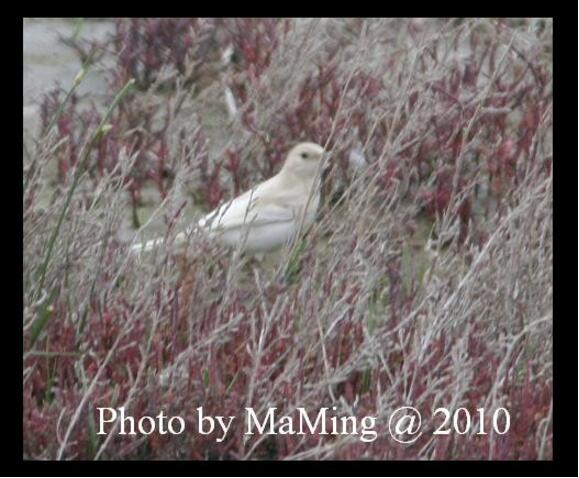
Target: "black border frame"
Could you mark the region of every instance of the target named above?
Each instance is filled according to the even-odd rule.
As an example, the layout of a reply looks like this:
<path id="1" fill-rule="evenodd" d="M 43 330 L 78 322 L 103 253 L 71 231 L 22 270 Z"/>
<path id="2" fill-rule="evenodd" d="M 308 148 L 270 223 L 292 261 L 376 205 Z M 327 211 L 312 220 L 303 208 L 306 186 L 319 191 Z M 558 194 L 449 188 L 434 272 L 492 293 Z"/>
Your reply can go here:
<path id="1" fill-rule="evenodd" d="M 568 262 L 571 248 L 562 243 L 572 235 L 563 231 L 569 220 L 562 210 L 569 208 L 566 192 L 575 191 L 576 183 L 566 187 L 563 182 L 574 175 L 568 169 L 569 163 L 577 169 L 577 149 L 569 150 L 567 138 L 574 138 L 577 117 L 574 113 L 576 58 L 575 42 L 577 5 L 572 9 L 573 15 L 554 15 L 552 10 L 539 12 L 532 8 L 519 8 L 516 12 L 501 4 L 501 16 L 545 16 L 554 18 L 554 150 L 559 151 L 560 160 L 554 163 L 554 241 L 560 243 L 554 249 L 554 360 L 553 461 L 401 461 L 391 462 L 369 461 L 312 461 L 279 463 L 274 461 L 226 462 L 179 462 L 175 461 L 59 462 L 24 461 L 21 422 L 22 410 L 21 362 L 15 367 L 7 365 L 8 377 L 14 384 L 17 394 L 5 393 L 4 397 L 13 402 L 5 405 L 4 411 L 16 410 L 5 415 L 3 430 L 8 441 L 5 455 L 8 459 L 6 465 L 16 465 L 10 472 L 19 475 L 101 476 L 115 474 L 152 476 L 223 475 L 231 471 L 235 475 L 276 475 L 285 476 L 310 474 L 346 476 L 420 476 L 577 476 L 577 435 L 574 430 L 577 420 L 577 371 L 575 357 L 577 350 L 577 322 L 574 312 L 563 305 L 563 286 L 568 280 L 564 275 L 564 264 Z M 14 229 L 21 234 L 5 234 L 4 238 L 15 241 L 10 246 L 9 258 L 16 258 L 22 249 L 21 208 L 22 182 L 8 181 L 16 191 L 3 190 L 8 193 L 5 204 L 12 204 L 16 195 L 19 206 L 7 208 L 14 212 Z M 18 299 L 16 317 L 7 316 L 6 321 L 10 327 L 14 327 L 13 336 L 19 337 L 21 333 L 17 316 L 22 314 L 22 304 Z M 23 345 L 20 339 L 14 351 L 9 343 L 3 350 L 11 357 L 4 363 L 13 364 L 14 356 L 22 352 Z M 440 5 L 440 9 L 433 16 L 458 12 Z M 14 164 L 17 178 L 22 170 L 18 162 L 9 161 L 7 155 L 4 162 Z M 12 297 L 23 292 L 21 281 Z M 19 26 L 23 17 L 18 17 L 10 24 Z M 383 11 L 384 16 L 391 16 L 392 11 Z M 423 8 L 418 8 L 414 13 L 423 13 Z M 20 126 L 16 124 L 17 134 L 21 134 Z M 211 17 L 211 12 L 201 12 Z M 21 33 L 15 31 L 16 39 Z M 274 12 L 262 12 L 270 15 Z"/>

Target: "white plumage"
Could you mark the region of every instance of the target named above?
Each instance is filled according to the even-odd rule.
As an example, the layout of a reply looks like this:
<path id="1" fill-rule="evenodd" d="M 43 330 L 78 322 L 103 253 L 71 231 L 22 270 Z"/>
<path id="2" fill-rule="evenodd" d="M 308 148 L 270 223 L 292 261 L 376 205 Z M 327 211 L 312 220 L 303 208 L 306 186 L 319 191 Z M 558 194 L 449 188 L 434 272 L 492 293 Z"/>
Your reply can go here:
<path id="1" fill-rule="evenodd" d="M 290 151 L 282 168 L 279 173 L 248 191 L 222 205 L 198 221 L 197 227 L 214 239 L 230 247 L 236 247 L 240 245 L 243 250 L 252 253 L 268 252 L 279 248 L 291 241 L 299 229 L 302 219 L 304 228 L 308 227 L 314 220 L 319 201 L 319 177 L 322 164 L 323 148 L 315 143 L 300 143 Z M 131 247 L 133 252 L 149 251 L 161 243 L 161 238 Z M 176 242 L 184 242 L 190 230 L 176 235 Z"/>

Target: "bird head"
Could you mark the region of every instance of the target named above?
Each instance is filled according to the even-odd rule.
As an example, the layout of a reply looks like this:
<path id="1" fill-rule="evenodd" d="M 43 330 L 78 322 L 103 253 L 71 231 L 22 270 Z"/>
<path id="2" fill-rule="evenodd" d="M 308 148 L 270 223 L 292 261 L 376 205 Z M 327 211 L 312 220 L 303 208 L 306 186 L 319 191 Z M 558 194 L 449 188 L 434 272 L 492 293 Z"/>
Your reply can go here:
<path id="1" fill-rule="evenodd" d="M 323 158 L 324 149 L 319 144 L 308 142 L 304 142 L 293 147 L 288 154 L 287 158 L 282 169 L 282 171 L 286 172 L 304 179 L 313 179 L 321 168 L 321 162 Z"/>

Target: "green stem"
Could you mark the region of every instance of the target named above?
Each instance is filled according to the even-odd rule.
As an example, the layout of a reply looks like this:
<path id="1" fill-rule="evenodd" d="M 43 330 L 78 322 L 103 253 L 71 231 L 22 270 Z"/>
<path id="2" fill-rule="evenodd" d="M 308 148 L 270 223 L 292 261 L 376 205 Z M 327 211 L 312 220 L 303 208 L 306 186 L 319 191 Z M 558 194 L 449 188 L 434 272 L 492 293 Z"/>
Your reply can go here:
<path id="1" fill-rule="evenodd" d="M 81 83 L 89 69 L 92 64 L 92 61 L 95 51 L 94 47 L 90 52 L 87 59 L 82 66 L 81 69 L 75 78 L 71 87 L 68 91 L 66 96 L 64 100 L 59 107 L 51 119 L 49 124 L 44 133 L 45 136 L 51 131 L 55 124 L 57 120 L 61 115 L 66 105 L 78 87 Z"/>
<path id="2" fill-rule="evenodd" d="M 77 187 L 84 167 L 92 147 L 96 140 L 104 134 L 104 128 L 113 110 L 126 94 L 135 82 L 134 79 L 130 79 L 117 94 L 103 117 L 96 131 L 84 147 L 80 154 L 80 159 L 75 170 L 72 183 L 69 189 L 56 226 L 51 235 L 44 260 L 39 271 L 40 277 L 39 284 L 35 296 L 40 297 L 43 288 L 47 270 L 50 259 L 65 216 L 71 202 L 73 194 Z"/>

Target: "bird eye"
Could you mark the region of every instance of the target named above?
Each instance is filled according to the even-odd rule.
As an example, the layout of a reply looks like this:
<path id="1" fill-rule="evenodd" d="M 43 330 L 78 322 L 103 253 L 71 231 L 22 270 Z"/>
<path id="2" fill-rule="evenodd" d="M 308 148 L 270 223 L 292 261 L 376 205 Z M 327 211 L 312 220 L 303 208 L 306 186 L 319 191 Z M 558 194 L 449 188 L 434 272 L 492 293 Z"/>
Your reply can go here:
<path id="1" fill-rule="evenodd" d="M 301 157 L 304 159 L 308 159 L 308 157 L 309 157 L 307 153 L 305 153 L 305 152 L 301 154 Z"/>

